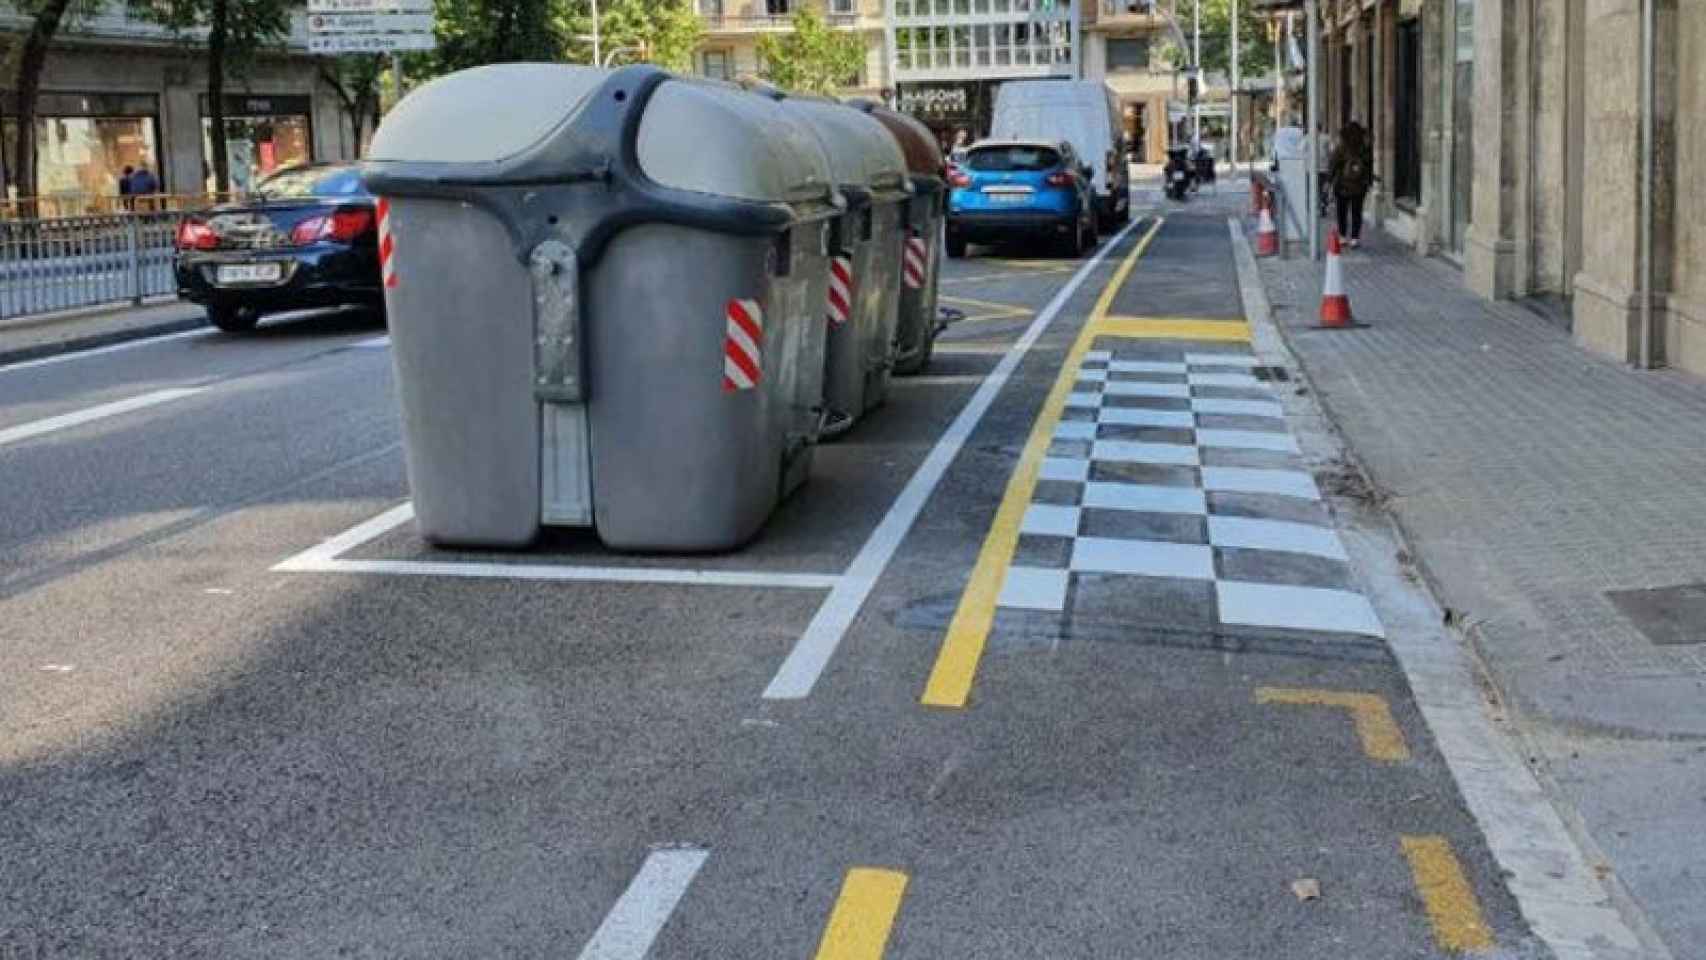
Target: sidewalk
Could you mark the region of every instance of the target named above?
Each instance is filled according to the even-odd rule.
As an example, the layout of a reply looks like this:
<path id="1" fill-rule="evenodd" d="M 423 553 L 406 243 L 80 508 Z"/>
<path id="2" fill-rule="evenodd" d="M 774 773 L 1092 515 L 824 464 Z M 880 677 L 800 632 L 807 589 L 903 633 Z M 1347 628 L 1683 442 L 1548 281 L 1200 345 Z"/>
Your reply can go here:
<path id="1" fill-rule="evenodd" d="M 1517 305 L 1487 302 L 1468 293 L 1450 265 L 1421 259 L 1380 235 L 1344 260 L 1347 287 L 1362 330 L 1315 330 L 1320 293 L 1319 267 L 1305 259 L 1262 261 L 1262 274 L 1277 320 L 1320 394 L 1319 399 L 1371 475 L 1376 491 L 1399 521 L 1453 625 L 1465 632 L 1488 669 L 1543 781 L 1554 787 L 1565 817 L 1606 860 L 1614 892 L 1625 893 L 1678 959 L 1706 956 L 1706 655 L 1706 383 L 1676 372 L 1640 372 L 1593 357 L 1574 346 L 1568 335 Z"/>
<path id="2" fill-rule="evenodd" d="M 204 311 L 196 305 L 171 299 L 137 306 L 122 305 L 4 319 L 0 321 L 0 364 L 12 363 L 74 350 L 91 348 L 199 327 L 207 323 Z"/>

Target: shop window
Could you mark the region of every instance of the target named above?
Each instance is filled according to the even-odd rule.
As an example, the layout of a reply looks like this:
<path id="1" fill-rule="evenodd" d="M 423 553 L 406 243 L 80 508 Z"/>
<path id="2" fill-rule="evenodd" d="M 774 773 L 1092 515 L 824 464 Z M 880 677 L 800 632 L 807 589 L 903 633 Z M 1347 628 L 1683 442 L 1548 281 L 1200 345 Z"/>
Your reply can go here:
<path id="1" fill-rule="evenodd" d="M 707 50 L 702 55 L 702 74 L 709 78 L 721 80 L 729 80 L 733 76 L 730 53 L 726 50 Z"/>
<path id="2" fill-rule="evenodd" d="M 256 182 L 278 170 L 307 163 L 312 159 L 309 116 L 302 114 L 281 114 L 266 116 L 229 116 L 225 117 L 226 145 L 231 191 L 240 194 L 249 192 Z M 213 170 L 211 120 L 203 116 L 204 157 L 204 189 L 209 193 L 215 192 L 215 179 Z"/>
<path id="3" fill-rule="evenodd" d="M 158 178 L 163 178 L 158 151 L 157 100 L 151 95 L 44 92 L 38 96 L 36 128 L 37 187 L 39 196 L 59 198 L 52 208 L 58 216 L 101 210 L 116 195 L 124 167 L 147 168 Z M 18 137 L 16 97 L 8 93 L 0 93 L 0 137 L 8 161 L 14 155 Z M 7 194 L 16 193 L 16 185 L 7 183 Z"/>

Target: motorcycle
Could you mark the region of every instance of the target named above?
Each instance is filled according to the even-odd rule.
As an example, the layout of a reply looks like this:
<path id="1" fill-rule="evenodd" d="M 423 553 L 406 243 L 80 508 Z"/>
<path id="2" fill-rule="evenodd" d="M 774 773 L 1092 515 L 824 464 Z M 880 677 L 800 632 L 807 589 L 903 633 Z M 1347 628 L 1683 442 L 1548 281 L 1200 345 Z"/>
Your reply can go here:
<path id="1" fill-rule="evenodd" d="M 1183 202 L 1188 198 L 1195 186 L 1195 171 L 1189 162 L 1183 149 L 1169 152 L 1169 159 L 1163 173 L 1166 197 L 1177 202 Z"/>

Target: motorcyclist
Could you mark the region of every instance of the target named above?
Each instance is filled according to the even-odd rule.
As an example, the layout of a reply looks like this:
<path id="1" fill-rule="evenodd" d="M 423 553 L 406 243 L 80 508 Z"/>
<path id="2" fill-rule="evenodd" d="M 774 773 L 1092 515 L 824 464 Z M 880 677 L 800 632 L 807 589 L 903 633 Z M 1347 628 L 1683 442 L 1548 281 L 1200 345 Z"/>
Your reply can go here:
<path id="1" fill-rule="evenodd" d="M 1189 148 L 1183 145 L 1169 147 L 1167 161 L 1163 174 L 1165 189 L 1168 196 L 1175 200 L 1184 200 L 1190 190 L 1195 187 L 1196 177 L 1194 168 L 1189 158 Z"/>

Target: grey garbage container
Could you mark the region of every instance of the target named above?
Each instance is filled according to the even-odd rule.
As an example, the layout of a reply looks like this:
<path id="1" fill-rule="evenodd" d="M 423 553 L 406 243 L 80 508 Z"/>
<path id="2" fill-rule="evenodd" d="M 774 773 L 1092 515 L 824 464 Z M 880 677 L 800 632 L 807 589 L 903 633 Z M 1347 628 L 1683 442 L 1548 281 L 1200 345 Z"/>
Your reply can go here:
<path id="1" fill-rule="evenodd" d="M 648 66 L 608 71 L 567 65 L 510 64 L 457 72 L 412 91 L 381 124 L 363 168 L 364 183 L 384 202 L 386 291 L 409 475 L 420 533 L 438 544 L 516 546 L 533 541 L 541 526 L 592 526 L 605 544 L 617 549 L 697 551 L 735 548 L 756 533 L 782 497 L 803 481 L 820 425 L 828 232 L 841 206 L 818 138 L 778 104 L 725 84 L 679 78 Z"/>
<path id="2" fill-rule="evenodd" d="M 788 113 L 814 130 L 830 159 L 832 174 L 849 207 L 832 232 L 830 296 L 825 309 L 828 331 L 825 381 L 826 435 L 840 433 L 886 399 L 893 362 L 893 345 L 901 285 L 901 262 L 910 189 L 903 154 L 881 124 L 853 108 L 833 100 L 771 93 Z M 836 294 L 845 287 L 850 303 L 837 303 Z"/>
<path id="3" fill-rule="evenodd" d="M 849 102 L 882 124 L 900 148 L 906 162 L 913 194 L 908 204 L 902 265 L 902 280 L 894 341 L 894 372 L 903 375 L 919 373 L 929 365 L 938 328 L 938 271 L 940 258 L 942 222 L 946 201 L 945 164 L 939 143 L 928 127 L 912 117 L 869 100 L 854 100 Z"/>

